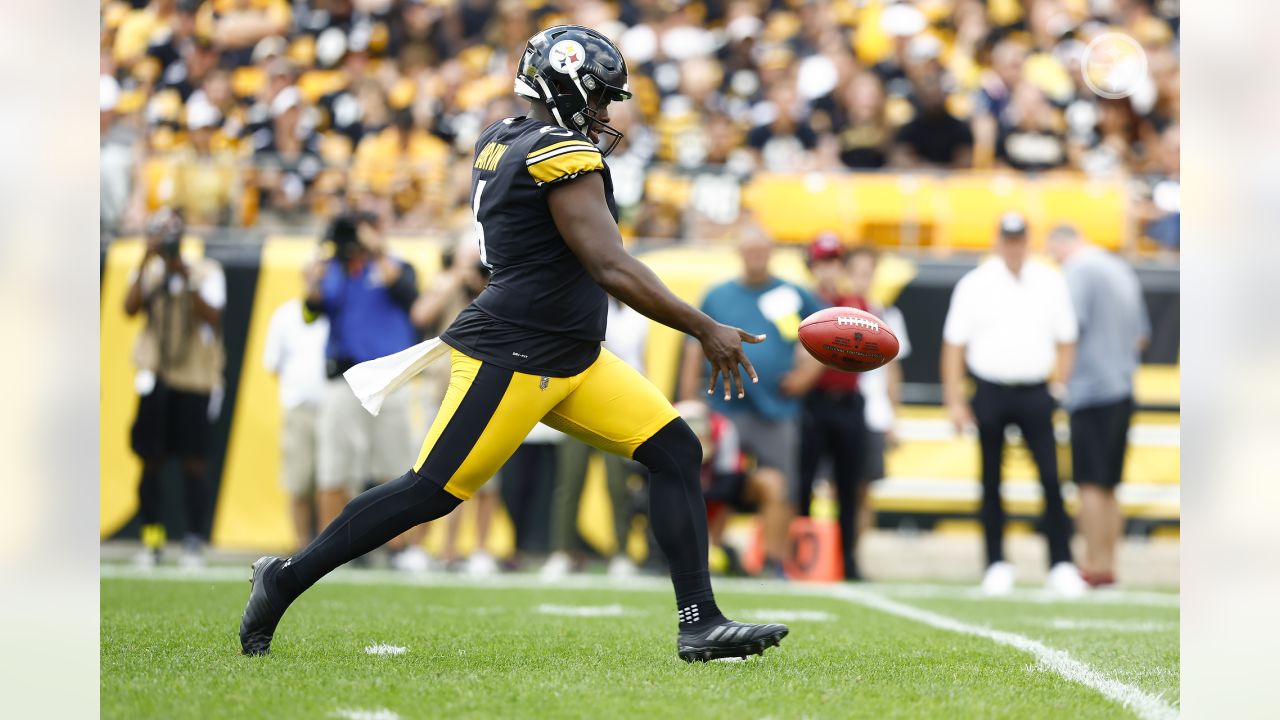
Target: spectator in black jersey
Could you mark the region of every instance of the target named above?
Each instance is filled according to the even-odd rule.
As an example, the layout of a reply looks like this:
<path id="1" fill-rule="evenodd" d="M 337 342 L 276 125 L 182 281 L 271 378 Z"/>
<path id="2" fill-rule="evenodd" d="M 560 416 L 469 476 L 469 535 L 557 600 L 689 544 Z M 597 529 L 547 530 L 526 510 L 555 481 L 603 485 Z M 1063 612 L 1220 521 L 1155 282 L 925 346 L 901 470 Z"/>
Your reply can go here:
<path id="1" fill-rule="evenodd" d="M 176 5 L 176 11 L 171 22 L 152 33 L 146 52 L 147 56 L 157 61 L 162 76 L 172 64 L 182 62 L 185 54 L 194 42 L 196 23 L 196 11 L 200 3 L 193 0 L 183 0 Z"/>
<path id="2" fill-rule="evenodd" d="M 302 124 L 301 96 L 296 88 L 286 87 L 277 94 L 270 104 L 271 123 L 255 131 L 251 137 L 254 149 L 254 159 L 259 167 L 257 185 L 260 195 L 260 205 L 264 214 L 273 215 L 280 222 L 305 221 L 310 214 L 310 189 L 323 168 L 317 135 Z"/>
<path id="3" fill-rule="evenodd" d="M 181 58 L 167 65 L 157 84 L 157 89 L 172 88 L 178 92 L 184 101 L 190 97 L 208 75 L 218 67 L 218 51 L 212 40 L 203 36 L 195 36 L 192 40 L 182 46 Z"/>
<path id="4" fill-rule="evenodd" d="M 980 85 L 973 95 L 973 112 L 971 126 L 975 141 L 975 157 L 987 163 L 995 156 L 1001 121 L 1012 100 L 1014 90 L 1020 79 L 1027 52 L 1025 45 L 1009 37 L 994 42 L 990 52 L 990 68 L 982 73 L 979 80 Z"/>
<path id="5" fill-rule="evenodd" d="M 907 50 L 911 39 L 918 36 L 927 26 L 927 19 L 912 3 L 894 3 L 885 8 L 880 16 L 881 30 L 892 39 L 893 49 L 889 55 L 872 67 L 872 71 L 878 76 L 891 91 L 901 94 L 901 90 L 907 83 L 907 68 L 910 63 Z"/>
<path id="6" fill-rule="evenodd" d="M 402 66 L 431 65 L 438 64 L 455 43 L 459 42 L 455 17 L 446 5 L 426 2 L 422 0 L 413 0 L 401 4 L 388 26 L 390 33 L 388 52 L 391 56 L 398 58 Z"/>
<path id="7" fill-rule="evenodd" d="M 230 75 L 226 70 L 215 69 L 206 76 L 200 86 L 187 101 L 188 112 L 192 106 L 206 105 L 213 108 L 219 115 L 218 128 L 229 138 L 236 138 L 244 127 L 244 111 L 233 94 Z"/>
<path id="8" fill-rule="evenodd" d="M 1067 164 L 1067 144 L 1059 114 L 1046 98 L 1041 90 L 1028 81 L 1023 81 L 1015 88 L 1011 102 L 1002 121 L 1007 119 L 1008 124 L 1002 122 L 996 147 L 996 157 L 1003 164 L 1014 169 L 1024 171 L 1043 171 L 1061 167 Z"/>
<path id="9" fill-rule="evenodd" d="M 705 152 L 701 165 L 690 167 L 686 170 L 692 177 L 688 206 L 684 218 L 686 225 L 684 236 L 712 240 L 729 232 L 731 227 L 740 217 L 742 208 L 742 181 L 751 174 L 754 163 L 752 151 L 743 147 L 741 131 L 729 116 L 723 113 L 712 113 L 702 127 Z"/>
<path id="10" fill-rule="evenodd" d="M 944 168 L 968 168 L 972 163 L 973 135 L 968 125 L 951 114 L 946 107 L 946 98 L 939 74 L 931 74 L 922 78 L 915 88 L 918 105 L 914 118 L 901 127 L 897 133 L 893 164 L 898 167 L 930 166 Z"/>
<path id="11" fill-rule="evenodd" d="M 809 125 L 794 86 L 788 82 L 770 89 L 768 102 L 772 117 L 770 121 L 752 128 L 747 135 L 747 144 L 757 152 L 757 166 L 765 170 L 776 172 L 799 170 L 807 163 L 808 155 L 817 145 L 817 135 Z"/>
<path id="12" fill-rule="evenodd" d="M 881 168 L 887 165 L 894 135 L 886 115 L 884 88 L 876 74 L 864 72 L 854 77 L 841 96 L 843 113 L 845 121 L 839 131 L 840 160 L 847 167 L 854 169 L 872 169 Z"/>

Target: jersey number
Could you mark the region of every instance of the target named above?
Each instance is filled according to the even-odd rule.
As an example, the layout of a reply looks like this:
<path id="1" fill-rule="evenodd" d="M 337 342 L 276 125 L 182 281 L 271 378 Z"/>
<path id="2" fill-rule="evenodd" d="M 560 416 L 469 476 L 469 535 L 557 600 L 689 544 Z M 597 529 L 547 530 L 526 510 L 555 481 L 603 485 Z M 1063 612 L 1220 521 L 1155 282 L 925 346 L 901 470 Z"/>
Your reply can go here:
<path id="1" fill-rule="evenodd" d="M 482 264 L 491 269 L 492 267 L 487 260 L 484 229 L 479 217 L 481 199 L 487 180 L 478 181 L 472 205 L 480 257 Z"/>

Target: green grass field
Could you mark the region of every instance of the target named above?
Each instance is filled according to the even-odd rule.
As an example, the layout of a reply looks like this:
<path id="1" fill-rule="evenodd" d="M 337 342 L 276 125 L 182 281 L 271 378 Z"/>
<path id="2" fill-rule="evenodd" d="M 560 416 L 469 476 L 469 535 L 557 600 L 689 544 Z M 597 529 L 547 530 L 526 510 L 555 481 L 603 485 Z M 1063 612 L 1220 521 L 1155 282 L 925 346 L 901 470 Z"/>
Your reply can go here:
<path id="1" fill-rule="evenodd" d="M 1001 601 L 978 598 L 968 588 L 903 585 L 819 587 L 769 582 L 719 582 L 720 606 L 737 619 L 786 621 L 793 631 L 780 647 L 747 661 L 688 665 L 676 658 L 672 594 L 664 579 L 647 579 L 617 585 L 589 576 L 549 588 L 526 576 L 508 576 L 488 582 L 433 576 L 416 580 L 378 571 L 338 571 L 296 603 L 280 626 L 270 657 L 240 657 L 236 630 L 248 589 L 248 568 L 216 568 L 187 576 L 171 570 L 142 575 L 121 566 L 104 566 L 101 599 L 101 709 L 104 718 L 545 718 L 922 718 L 1160 718 L 1176 716 L 1179 696 L 1178 596 L 1170 593 L 1112 592 L 1064 603 L 1027 590 Z"/>

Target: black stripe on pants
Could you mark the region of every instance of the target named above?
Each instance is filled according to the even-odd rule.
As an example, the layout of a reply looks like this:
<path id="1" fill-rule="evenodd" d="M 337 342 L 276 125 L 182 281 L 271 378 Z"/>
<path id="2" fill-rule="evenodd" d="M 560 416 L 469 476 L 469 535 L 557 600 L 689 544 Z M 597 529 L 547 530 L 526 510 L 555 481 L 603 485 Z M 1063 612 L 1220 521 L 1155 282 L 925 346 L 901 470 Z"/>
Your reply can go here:
<path id="1" fill-rule="evenodd" d="M 420 467 L 416 468 L 417 473 L 443 487 L 447 484 L 462 465 L 490 423 L 513 379 L 514 372 L 486 362 L 481 365 L 461 401 Z"/>
<path id="2" fill-rule="evenodd" d="M 1001 500 L 1000 491 L 1006 427 L 1012 424 L 1018 427 L 1037 467 L 1044 500 L 1042 524 L 1048 544 L 1050 565 L 1071 561 L 1069 545 L 1070 528 L 1061 493 L 1052 418 L 1055 405 L 1045 383 L 1021 386 L 1005 386 L 978 379 L 972 406 L 978 428 L 981 449 L 983 494 L 981 510 L 988 564 L 1004 560 L 1003 545 L 1005 514 Z"/>

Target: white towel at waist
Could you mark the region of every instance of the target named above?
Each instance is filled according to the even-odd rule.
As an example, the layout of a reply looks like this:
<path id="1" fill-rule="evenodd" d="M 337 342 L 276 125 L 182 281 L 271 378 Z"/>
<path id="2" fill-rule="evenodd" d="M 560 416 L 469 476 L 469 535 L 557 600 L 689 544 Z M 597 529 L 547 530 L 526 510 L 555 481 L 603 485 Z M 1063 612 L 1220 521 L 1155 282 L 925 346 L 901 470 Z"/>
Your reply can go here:
<path id="1" fill-rule="evenodd" d="M 433 338 L 396 353 L 357 364 L 346 371 L 343 376 L 364 408 L 374 416 L 378 415 L 383 402 L 388 395 L 431 364 L 448 355 L 452 348 L 437 338 Z"/>

